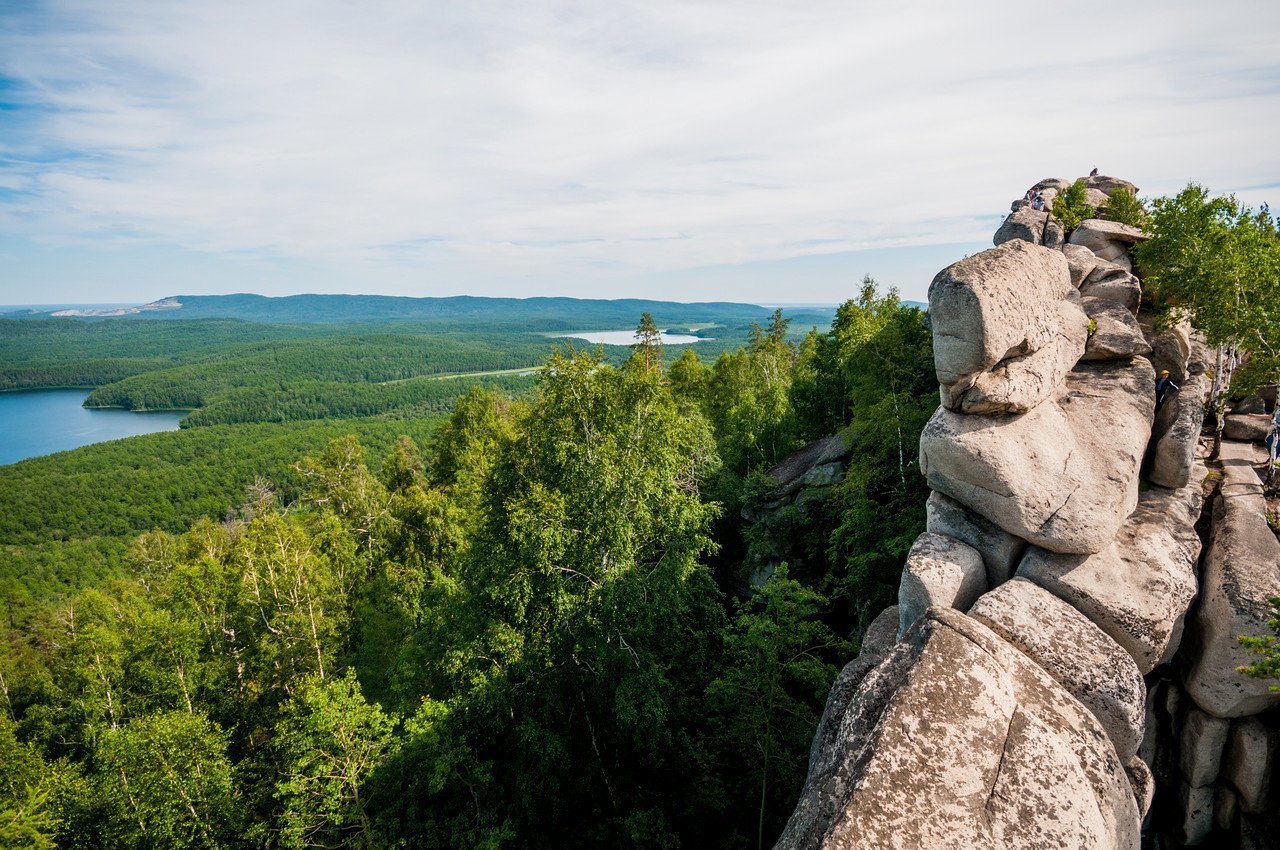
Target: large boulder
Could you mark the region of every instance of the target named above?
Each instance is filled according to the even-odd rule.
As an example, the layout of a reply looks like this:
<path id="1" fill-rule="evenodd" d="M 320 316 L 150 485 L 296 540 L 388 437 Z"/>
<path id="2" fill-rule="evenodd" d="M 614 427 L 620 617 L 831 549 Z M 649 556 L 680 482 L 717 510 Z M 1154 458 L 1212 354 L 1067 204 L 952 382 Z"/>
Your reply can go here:
<path id="1" fill-rule="evenodd" d="M 1161 370 L 1169 370 L 1172 381 L 1181 385 L 1188 376 L 1189 364 L 1192 354 L 1192 343 L 1193 331 L 1190 325 L 1184 322 L 1155 329 L 1149 317 L 1143 316 L 1138 319 L 1152 349 L 1151 360 L 1158 375 Z"/>
<path id="2" fill-rule="evenodd" d="M 1016 238 L 947 267 L 934 278 L 929 291 L 930 316 L 933 328 L 935 365 L 945 407 L 970 412 L 1006 413 L 1026 411 L 1046 399 L 1083 352 L 1087 333 L 1087 319 L 1076 302 L 1064 254 Z"/>
<path id="3" fill-rule="evenodd" d="M 1223 434 L 1227 439 L 1248 442 L 1262 442 L 1266 440 L 1272 429 L 1272 418 L 1264 414 L 1229 414 L 1224 417 L 1224 425 Z"/>
<path id="4" fill-rule="evenodd" d="M 1069 271 L 1073 285 L 1078 289 L 1093 272 L 1101 261 L 1092 251 L 1084 246 L 1069 244 L 1062 245 L 1061 249 L 1068 263 Z"/>
<path id="5" fill-rule="evenodd" d="M 1149 478 L 1152 483 L 1174 489 L 1183 487 L 1190 481 L 1196 458 L 1196 452 L 1206 412 L 1210 383 L 1204 374 L 1196 374 L 1184 381 L 1180 390 L 1165 402 L 1157 413 L 1151 441 L 1151 464 Z"/>
<path id="6" fill-rule="evenodd" d="M 1237 790 L 1240 807 L 1244 812 L 1255 813 L 1266 811 L 1277 742 L 1275 733 L 1256 718 L 1247 718 L 1234 722 L 1225 756 L 1224 774 Z"/>
<path id="7" fill-rule="evenodd" d="M 1230 718 L 1256 714 L 1280 704 L 1280 693 L 1271 692 L 1269 681 L 1245 677 L 1236 668 L 1258 660 L 1239 645 L 1239 636 L 1269 634 L 1270 600 L 1280 589 L 1280 543 L 1268 525 L 1261 483 L 1252 468 L 1253 450 L 1249 444 L 1224 442 L 1221 452 L 1223 477 L 1213 511 L 1209 546 L 1204 559 L 1201 599 L 1192 635 L 1191 666 L 1184 683 L 1188 693 L 1201 708 L 1219 717 Z"/>
<path id="8" fill-rule="evenodd" d="M 1015 578 L 981 597 L 968 612 L 971 617 L 986 625 L 1037 663 L 1094 714 L 1111 740 L 1121 761 L 1126 761 L 1137 753 L 1145 728 L 1145 683 L 1134 662 L 1126 651 L 1074 608 L 1026 579 Z"/>
<path id="9" fill-rule="evenodd" d="M 1045 178 L 1034 184 L 1031 188 L 1036 191 L 1054 190 L 1056 192 L 1061 192 L 1066 190 L 1072 185 L 1072 181 L 1061 178 Z"/>
<path id="10" fill-rule="evenodd" d="M 1114 177 L 1102 175 L 1091 175 L 1083 179 L 1086 187 L 1098 190 L 1109 196 L 1118 188 L 1125 188 L 1132 194 L 1136 196 L 1138 192 L 1137 186 L 1129 181 Z"/>
<path id="11" fill-rule="evenodd" d="M 994 847 L 1138 848 L 1139 814 L 1124 767 L 1096 719 L 1041 668 L 976 621 L 949 609 L 931 609 L 860 683 L 835 727 L 840 732 L 811 767 L 801 798 L 776 847 L 799 850 L 831 850 L 835 848 Z"/>
<path id="12" fill-rule="evenodd" d="M 1091 279 L 1086 279 L 1079 290 L 1082 296 L 1102 299 L 1115 302 L 1136 315 L 1140 305 L 1142 293 L 1141 284 L 1134 275 L 1121 270 Z"/>
<path id="13" fill-rule="evenodd" d="M 767 471 L 777 487 L 775 498 L 790 497 L 803 487 L 812 483 L 815 477 L 814 470 L 818 470 L 817 478 L 829 477 L 833 466 L 837 467 L 850 454 L 852 445 L 849 430 L 845 429 L 835 435 L 812 442 L 788 456 Z"/>
<path id="14" fill-rule="evenodd" d="M 1082 360 L 1102 360 L 1125 359 L 1150 353 L 1150 349 L 1133 314 L 1123 305 L 1103 298 L 1087 297 L 1082 300 L 1082 306 L 1091 323 L 1091 329 Z"/>
<path id="15" fill-rule="evenodd" d="M 1183 778 L 1190 786 L 1199 787 L 1209 785 L 1217 779 L 1230 725 L 1229 721 L 1208 714 L 1192 706 L 1184 715 L 1180 739 L 1180 766 Z"/>
<path id="16" fill-rule="evenodd" d="M 1072 233 L 1069 241 L 1073 244 L 1081 245 L 1097 252 L 1113 243 L 1120 243 L 1126 245 L 1133 245 L 1145 240 L 1148 236 L 1141 229 L 1118 222 L 1095 218 L 1082 221 Z"/>
<path id="17" fill-rule="evenodd" d="M 1029 206 L 1022 206 L 1012 211 L 994 235 L 993 244 L 998 246 L 1008 241 L 1016 239 L 1051 248 L 1058 248 L 1064 240 L 1065 236 L 1062 226 L 1048 211 L 1034 209 Z"/>
<path id="18" fill-rule="evenodd" d="M 1131 654 L 1143 675 L 1172 658 L 1180 643 L 1187 611 L 1197 592 L 1196 565 L 1201 545 L 1194 528 L 1202 502 L 1198 477 L 1181 491 L 1155 488 L 1143 493 L 1137 506 L 1112 541 L 1099 553 L 1088 555 L 1059 554 L 1032 547 L 1018 567 L 1017 575 L 1032 581 L 1072 605 Z"/>
<path id="19" fill-rule="evenodd" d="M 917 538 L 908 555 L 901 575 L 898 599 L 900 621 L 899 634 L 904 634 L 925 610 L 932 607 L 945 607 L 965 611 L 987 590 L 986 570 L 980 554 L 976 549 L 956 539 L 927 531 Z"/>
<path id="20" fill-rule="evenodd" d="M 926 530 L 962 541 L 977 550 L 985 564 L 988 587 L 997 587 L 1011 577 L 1027 547 L 1027 542 L 1005 531 L 984 517 L 969 510 L 955 500 L 939 492 L 932 491 L 926 503 Z"/>
<path id="21" fill-rule="evenodd" d="M 1070 373 L 1054 399 L 1016 417 L 967 416 L 940 407 L 923 429 L 920 444 L 920 466 L 931 489 L 944 493 L 1014 535 L 1054 552 L 1091 553 L 1105 549 L 1138 501 L 1138 472 L 1148 439 L 1154 407 L 1152 370 L 1145 358 L 1082 364 Z"/>
<path id="22" fill-rule="evenodd" d="M 1085 279 L 1085 283 L 1092 283 L 1108 277 L 1114 276 L 1120 273 L 1132 273 L 1133 269 L 1127 251 L 1121 251 L 1115 260 L 1106 259 L 1095 254 L 1096 264 L 1094 268 Z M 1074 248 L 1079 249 L 1083 247 L 1078 245 Z"/>

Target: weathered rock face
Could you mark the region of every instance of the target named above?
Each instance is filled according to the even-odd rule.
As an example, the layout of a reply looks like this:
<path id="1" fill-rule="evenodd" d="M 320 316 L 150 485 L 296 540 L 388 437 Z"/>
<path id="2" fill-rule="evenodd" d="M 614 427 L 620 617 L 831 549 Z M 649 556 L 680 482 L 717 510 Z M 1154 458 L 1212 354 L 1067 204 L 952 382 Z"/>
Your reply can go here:
<path id="1" fill-rule="evenodd" d="M 1186 782 L 1193 787 L 1201 787 L 1211 784 L 1217 779 L 1222 755 L 1230 725 L 1229 721 L 1215 717 L 1193 707 L 1188 710 L 1184 718 L 1181 736 L 1181 771 Z"/>
<path id="2" fill-rule="evenodd" d="M 1230 740 L 1225 756 L 1224 773 L 1230 780 L 1237 792 L 1237 799 L 1242 810 L 1249 813 L 1259 813 L 1266 810 L 1277 743 L 1277 734 L 1255 718 L 1234 722 L 1230 736 Z"/>
<path id="3" fill-rule="evenodd" d="M 1140 322 L 1152 348 L 1151 360 L 1158 375 L 1161 370 L 1169 370 L 1171 379 L 1176 383 L 1182 384 L 1188 376 L 1188 368 L 1191 355 L 1191 328 L 1184 323 L 1165 328 L 1157 331 L 1152 328 L 1150 320 L 1145 319 Z"/>
<path id="4" fill-rule="evenodd" d="M 987 626 L 1037 663 L 1094 714 L 1108 735 L 1123 762 L 1137 753 L 1145 727 L 1145 685 L 1134 661 L 1118 644 L 1071 606 L 1029 581 L 1015 578 L 981 597 L 969 611 L 970 616 Z"/>
<path id="5" fill-rule="evenodd" d="M 1136 313 L 1139 307 L 1141 298 L 1141 285 L 1135 276 L 1121 269 L 1108 275 L 1085 281 L 1082 285 L 1080 291 L 1083 296 L 1097 298 L 1117 303 L 1132 313 Z"/>
<path id="6" fill-rule="evenodd" d="M 1082 304 L 1086 314 L 1094 326 L 1094 331 L 1089 335 L 1082 360 L 1102 360 L 1125 359 L 1150 353 L 1150 349 L 1133 314 L 1123 305 L 1107 300 L 1094 297 L 1085 297 Z"/>
<path id="7" fill-rule="evenodd" d="M 1138 187 L 1129 181 L 1114 177 L 1101 175 L 1094 175 L 1083 178 L 1086 187 L 1100 190 L 1109 197 L 1117 188 L 1124 188 L 1134 195 L 1138 194 Z"/>
<path id="8" fill-rule="evenodd" d="M 1094 271 L 1098 266 L 1100 259 L 1090 250 L 1083 246 L 1068 243 L 1062 246 L 1061 250 L 1067 260 L 1073 285 L 1079 289 L 1085 281 Z"/>
<path id="9" fill-rule="evenodd" d="M 965 415 L 939 408 L 926 426 L 921 436 L 921 468 L 931 488 L 952 497 L 1010 533 L 1055 552 L 1090 553 L 1104 550 L 1137 502 L 1139 468 L 1149 434 L 1154 405 L 1151 389 L 1155 379 L 1148 362 L 1140 359 L 1082 364 L 1069 374 L 1056 399 L 1014 418 Z"/>
<path id="10" fill-rule="evenodd" d="M 985 565 L 988 587 L 997 587 L 1012 576 L 1027 547 L 1027 542 L 1003 530 L 985 518 L 967 509 L 957 501 L 941 493 L 931 492 L 926 505 L 926 530 L 959 540 L 978 551 Z"/>
<path id="11" fill-rule="evenodd" d="M 1239 644 L 1238 636 L 1266 634 L 1269 615 L 1268 599 L 1280 589 L 1280 545 L 1267 523 L 1261 484 L 1251 467 L 1252 449 L 1248 444 L 1224 443 L 1222 450 L 1224 473 L 1219 499 L 1214 503 L 1212 531 L 1204 562 L 1200 604 L 1193 632 L 1192 665 L 1185 682 L 1186 690 L 1201 708 L 1219 717 L 1229 718 L 1255 714 L 1280 704 L 1280 693 L 1272 693 L 1267 681 L 1247 678 L 1236 671 L 1238 667 L 1254 661 Z"/>
<path id="12" fill-rule="evenodd" d="M 1087 319 L 1074 300 L 1069 271 L 1063 254 L 1017 239 L 960 261 L 939 273 L 929 287 L 930 313 L 935 339 L 935 363 L 945 407 L 973 412 L 1022 412 L 1036 405 L 1050 395 L 1066 371 L 1082 355 L 1087 334 Z"/>
<path id="13" fill-rule="evenodd" d="M 1005 220 L 995 234 L 993 241 L 996 246 L 1015 239 L 1055 249 L 1064 241 L 1064 231 L 1060 223 L 1047 211 L 1033 209 L 1028 205 L 1014 210 Z"/>
<path id="14" fill-rule="evenodd" d="M 904 566 L 899 589 L 899 635 L 904 634 L 929 607 L 943 607 L 966 611 L 987 588 L 986 568 L 977 549 L 953 538 L 927 531 L 913 543 Z"/>
<path id="15" fill-rule="evenodd" d="M 1131 654 L 1143 675 L 1173 656 L 1181 638 L 1186 612 L 1197 591 L 1195 567 L 1201 544 L 1194 528 L 1202 500 L 1198 478 L 1181 490 L 1153 489 L 1143 494 L 1138 506 L 1108 546 L 1099 553 L 1086 556 L 1059 554 L 1036 548 L 1029 549 L 1016 574 L 1035 583 L 1072 605 Z"/>
<path id="16" fill-rule="evenodd" d="M 932 608 L 859 684 L 836 724 L 840 736 L 824 751 L 832 757 L 812 763 L 804 791 L 777 848 L 929 847 L 966 848 L 1015 847 L 1138 848 L 1138 809 L 1123 765 L 1095 718 L 1040 668 L 985 627 L 957 612 Z"/>
<path id="17" fill-rule="evenodd" d="M 1086 219 L 1073 231 L 1069 241 L 1073 244 L 1081 245 L 1095 251 L 1109 247 L 1114 243 L 1132 245 L 1145 240 L 1147 236 L 1140 229 L 1117 222 L 1100 219 Z"/>

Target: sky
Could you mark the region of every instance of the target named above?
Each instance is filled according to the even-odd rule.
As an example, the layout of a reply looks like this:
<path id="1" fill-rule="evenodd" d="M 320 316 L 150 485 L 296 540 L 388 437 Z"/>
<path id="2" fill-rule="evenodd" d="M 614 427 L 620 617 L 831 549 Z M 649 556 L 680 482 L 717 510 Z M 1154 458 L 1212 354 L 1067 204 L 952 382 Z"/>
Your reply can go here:
<path id="1" fill-rule="evenodd" d="M 1092 167 L 1134 181 L 1146 197 L 1175 192 L 1191 179 L 1253 205 L 1280 198 L 1280 3 L 1245 0 L 1031 4 L 941 2 L 618 0 L 607 2 L 408 2 L 339 0 L 176 2 L 155 0 L 0 0 L 0 304 L 144 302 L 175 294 L 340 292 L 409 295 L 555 295 L 831 304 L 851 296 L 865 273 L 919 301 L 939 268 L 987 246 L 1010 202 L 1040 178 L 1082 176 Z"/>

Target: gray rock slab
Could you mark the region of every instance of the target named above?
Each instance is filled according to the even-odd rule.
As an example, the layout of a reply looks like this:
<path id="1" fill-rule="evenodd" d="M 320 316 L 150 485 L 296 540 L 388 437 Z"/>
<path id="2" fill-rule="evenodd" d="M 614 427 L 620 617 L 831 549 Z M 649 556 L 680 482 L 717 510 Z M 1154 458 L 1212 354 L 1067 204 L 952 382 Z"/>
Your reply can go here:
<path id="1" fill-rule="evenodd" d="M 944 494 L 932 491 L 926 503 L 926 529 L 962 541 L 978 551 L 985 565 L 988 587 L 997 587 L 1012 576 L 1027 547 L 1026 541 L 1013 535 Z"/>
<path id="2" fill-rule="evenodd" d="M 1224 441 L 1221 453 L 1223 479 L 1213 507 L 1210 541 L 1204 557 L 1201 599 L 1191 636 L 1189 651 L 1190 667 L 1185 683 L 1186 690 L 1200 708 L 1219 717 L 1230 718 L 1256 714 L 1280 704 L 1280 693 L 1271 692 L 1270 681 L 1248 678 L 1236 670 L 1257 660 L 1240 645 L 1238 636 L 1269 634 L 1270 598 L 1280 592 L 1280 543 L 1268 525 L 1261 484 L 1252 468 L 1253 446 Z"/>
<path id="3" fill-rule="evenodd" d="M 1223 775 L 1228 778 L 1237 791 L 1241 810 L 1251 813 L 1260 813 L 1268 810 L 1268 798 L 1277 745 L 1277 732 L 1256 718 L 1244 718 L 1233 722 L 1225 758 Z"/>
<path id="4" fill-rule="evenodd" d="M 1143 675 L 1171 658 L 1180 644 L 1187 610 L 1197 593 L 1196 566 L 1201 544 L 1194 527 L 1202 502 L 1199 480 L 1178 491 L 1156 488 L 1143 492 L 1137 507 L 1103 551 L 1089 555 L 1058 554 L 1035 547 L 1028 550 L 1016 574 L 1034 582 L 1075 607 L 1131 654 Z"/>
<path id="5" fill-rule="evenodd" d="M 776 847 L 785 850 L 834 850 L 838 848 L 980 848 L 1003 847 L 1138 848 L 1141 822 L 1128 776 L 1098 721 L 1042 669 L 981 624 L 956 611 L 932 608 L 859 684 L 834 727 L 839 733 L 812 766 L 796 807 Z"/>
<path id="6" fill-rule="evenodd" d="M 1217 779 L 1230 725 L 1230 721 L 1210 715 L 1192 706 L 1184 715 L 1180 734 L 1179 763 L 1184 781 L 1194 787 L 1210 785 Z"/>
<path id="7" fill-rule="evenodd" d="M 899 635 L 904 634 L 925 611 L 932 607 L 943 607 L 966 611 L 987 589 L 986 569 L 980 554 L 976 549 L 956 539 L 937 533 L 926 531 L 917 538 L 908 555 L 901 575 L 898 600 L 899 614 Z"/>
<path id="8" fill-rule="evenodd" d="M 1114 242 L 1132 245 L 1143 241 L 1149 237 L 1141 229 L 1118 222 L 1101 219 L 1088 219 L 1081 222 L 1077 228 L 1073 231 L 1069 241 L 1073 244 L 1082 245 L 1096 251 L 1095 247 Z"/>
<path id="9" fill-rule="evenodd" d="M 1037 211 L 1027 205 L 1012 211 L 1002 224 L 993 237 L 993 243 L 997 246 L 1014 239 L 1024 240 L 1032 244 L 1055 248 L 1064 241 L 1062 225 L 1046 210 Z"/>
<path id="10" fill-rule="evenodd" d="M 1092 251 L 1083 246 L 1067 243 L 1060 248 L 1067 260 L 1072 283 L 1078 290 L 1088 277 L 1098 266 L 1101 261 Z"/>
<path id="11" fill-rule="evenodd" d="M 1093 324 L 1094 331 L 1088 335 L 1082 361 L 1123 359 L 1147 355 L 1151 351 L 1132 312 L 1123 305 L 1110 300 L 1094 297 L 1084 297 L 1082 307 Z"/>
<path id="12" fill-rule="evenodd" d="M 1141 674 L 1129 654 L 1083 615 L 1054 595 L 1025 579 L 1015 578 L 982 596 L 969 611 L 970 616 L 986 625 L 1038 664 L 1094 714 L 1111 740 L 1121 761 L 1126 761 L 1137 753 L 1144 734 L 1146 688 Z"/>
<path id="13" fill-rule="evenodd" d="M 1224 425 L 1223 434 L 1226 439 L 1248 442 L 1265 442 L 1272 429 L 1272 418 L 1264 414 L 1229 414 L 1224 417 Z"/>
<path id="14" fill-rule="evenodd" d="M 1128 272 L 1118 271 L 1092 281 L 1086 280 L 1080 290 L 1081 295 L 1115 302 L 1131 312 L 1136 314 L 1140 305 L 1142 292 L 1141 285 L 1137 278 Z"/>
<path id="15" fill-rule="evenodd" d="M 947 495 L 1012 534 L 1051 551 L 1087 553 L 1104 550 L 1137 503 L 1139 467 L 1149 436 L 1154 407 L 1152 370 L 1145 358 L 1079 364 L 1067 377 L 1054 399 L 1018 416 L 964 415 L 939 407 L 922 432 L 920 447 L 921 468 L 930 487 Z"/>
<path id="16" fill-rule="evenodd" d="M 1213 816 L 1215 795 L 1214 786 L 1192 787 L 1185 782 L 1181 784 L 1182 843 L 1191 846 L 1199 845 L 1211 834 L 1214 824 Z"/>

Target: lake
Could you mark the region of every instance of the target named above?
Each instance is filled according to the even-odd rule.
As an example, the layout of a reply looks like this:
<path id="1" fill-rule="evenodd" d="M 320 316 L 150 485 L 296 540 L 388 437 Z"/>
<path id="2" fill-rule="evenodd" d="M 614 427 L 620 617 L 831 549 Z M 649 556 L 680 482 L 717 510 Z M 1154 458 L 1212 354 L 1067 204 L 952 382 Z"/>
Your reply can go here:
<path id="1" fill-rule="evenodd" d="M 84 409 L 81 405 L 89 393 L 83 389 L 41 390 L 0 392 L 0 464 L 9 464 L 28 458 L 66 450 L 93 443 L 160 431 L 177 430 L 179 421 L 187 414 L 183 411 L 138 413 L 115 409 Z"/>
<path id="2" fill-rule="evenodd" d="M 558 333 L 553 336 L 580 339 L 596 344 L 628 346 L 635 342 L 635 331 L 582 331 Z M 661 342 L 672 345 L 694 343 L 711 339 L 707 337 L 700 337 L 684 334 L 673 334 L 666 331 L 661 331 Z"/>

